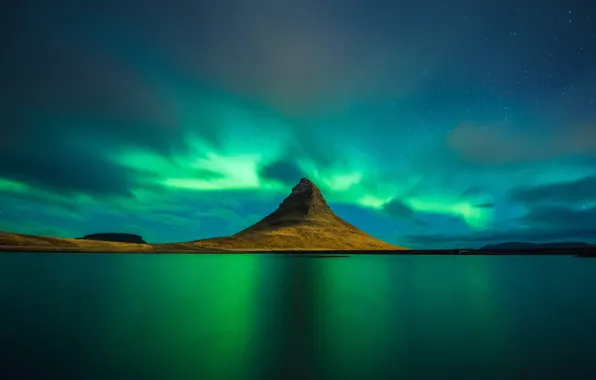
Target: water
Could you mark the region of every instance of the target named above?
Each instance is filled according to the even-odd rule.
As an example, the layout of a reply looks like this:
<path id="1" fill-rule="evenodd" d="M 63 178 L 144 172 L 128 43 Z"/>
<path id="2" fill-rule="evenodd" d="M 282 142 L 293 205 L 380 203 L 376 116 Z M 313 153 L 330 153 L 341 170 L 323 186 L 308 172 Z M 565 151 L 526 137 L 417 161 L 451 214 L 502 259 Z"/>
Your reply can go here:
<path id="1" fill-rule="evenodd" d="M 51 379 L 386 379 L 596 379 L 596 260 L 567 257 L 421 256 L 353 256 L 345 258 L 311 259 L 269 255 L 177 255 L 45 254 L 0 253 L 0 378 Z"/>

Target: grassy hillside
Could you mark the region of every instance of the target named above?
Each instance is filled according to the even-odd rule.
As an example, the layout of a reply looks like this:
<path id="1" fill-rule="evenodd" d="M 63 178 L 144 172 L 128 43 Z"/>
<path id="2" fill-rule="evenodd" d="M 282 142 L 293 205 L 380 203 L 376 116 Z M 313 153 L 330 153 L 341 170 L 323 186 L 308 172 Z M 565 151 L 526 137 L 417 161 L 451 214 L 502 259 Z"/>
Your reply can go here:
<path id="1" fill-rule="evenodd" d="M 262 230 L 226 237 L 201 240 L 196 242 L 204 247 L 240 250 L 244 249 L 251 250 L 377 250 L 395 250 L 404 248 L 389 244 L 374 238 L 360 231 L 348 230 L 344 228 L 324 228 L 314 225 L 304 224 L 277 228 L 270 230 Z"/>

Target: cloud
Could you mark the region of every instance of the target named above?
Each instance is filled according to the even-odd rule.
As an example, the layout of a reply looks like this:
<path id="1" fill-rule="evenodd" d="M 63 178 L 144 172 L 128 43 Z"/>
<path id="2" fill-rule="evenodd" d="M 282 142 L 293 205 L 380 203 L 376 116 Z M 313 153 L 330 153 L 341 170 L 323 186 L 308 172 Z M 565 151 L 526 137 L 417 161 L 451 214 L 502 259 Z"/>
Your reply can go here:
<path id="1" fill-rule="evenodd" d="M 569 204 L 574 203 L 591 202 L 596 201 L 596 176 L 588 176 L 574 181 L 541 185 L 530 187 L 516 188 L 511 190 L 509 196 L 510 200 L 526 204 L 555 203 Z"/>
<path id="2" fill-rule="evenodd" d="M 558 157 L 578 155 L 596 156 L 596 129 L 593 124 L 588 123 L 554 131 L 522 131 L 502 125 L 486 125 L 462 124 L 450 132 L 446 139 L 446 144 L 464 158 L 483 165 L 499 165 L 526 162 L 534 162 Z"/>
<path id="3" fill-rule="evenodd" d="M 211 105 L 222 97 L 194 87 L 190 96 L 188 88 L 173 90 L 176 84 L 171 72 L 163 67 L 158 80 L 142 62 L 150 62 L 134 55 L 135 49 L 120 51 L 98 39 L 97 30 L 89 26 L 98 20 L 88 20 L 90 10 L 59 6 L 42 12 L 18 9 L 10 25 L 12 32 L 1 36 L 6 55 L 0 74 L 0 100 L 0 178 L 8 178 L 59 192 L 81 192 L 93 195 L 127 194 L 141 176 L 136 168 L 127 168 L 113 161 L 112 156 L 131 149 L 141 150 L 160 155 L 165 159 L 189 153 L 189 134 L 213 145 L 220 143 L 219 136 L 222 121 L 214 117 Z M 205 177 L 207 173 L 198 171 L 191 174 Z M 56 25 L 56 19 L 72 20 Z M 124 34 L 119 42 L 125 45 L 127 40 Z M 109 27 L 103 24 L 105 33 L 110 33 Z M 41 27 L 45 33 L 37 32 Z"/>
<path id="4" fill-rule="evenodd" d="M 79 192 L 98 196 L 127 194 L 138 178 L 139 174 L 110 161 L 109 155 L 128 146 L 144 147 L 166 154 L 184 145 L 184 139 L 167 104 L 161 100 L 140 74 L 123 60 L 91 48 L 85 49 L 79 41 L 57 38 L 56 29 L 50 28 L 47 33 L 34 33 L 23 23 L 15 22 L 12 26 L 20 37 L 6 47 L 10 52 L 0 74 L 0 81 L 4 84 L 0 90 L 0 97 L 3 102 L 0 108 L 0 177 L 21 181 L 37 187 L 63 193 Z M 36 12 L 22 17 L 36 17 Z"/>
<path id="5" fill-rule="evenodd" d="M 372 7 L 365 1 L 309 0 L 298 1 L 242 0 L 220 2 L 173 0 L 166 9 L 151 1 L 144 7 L 127 0 L 107 11 L 85 5 L 86 14 L 92 14 L 95 22 L 100 23 L 123 42 L 132 39 L 138 45 L 153 43 L 169 61 L 185 72 L 192 72 L 195 79 L 208 81 L 236 92 L 254 95 L 283 109 L 294 110 L 307 106 L 316 109 L 332 107 L 341 108 L 356 96 L 383 97 L 399 94 L 405 95 L 429 80 L 417 62 L 424 62 L 430 73 L 439 67 L 458 45 L 458 40 L 470 33 L 453 17 L 445 17 L 445 10 L 441 3 L 434 0 L 424 0 L 420 3 L 396 5 L 390 2 L 382 2 Z M 81 6 L 72 3 L 69 7 L 57 5 L 66 20 L 82 13 Z M 487 3 L 480 8 L 474 0 L 464 0 L 463 7 L 488 14 L 490 7 Z M 430 41 L 436 44 L 431 50 L 411 41 Z M 431 23 L 432 28 L 419 28 L 423 23 Z M 425 12 L 417 12 L 418 5 L 424 7 Z M 93 27 L 87 27 L 87 33 L 93 34 Z"/>
<path id="6" fill-rule="evenodd" d="M 295 162 L 287 160 L 283 160 L 279 161 L 276 161 L 270 164 L 263 166 L 260 171 L 260 176 L 265 179 L 278 181 L 287 186 L 292 186 L 298 183 L 299 180 L 306 175 L 304 172 Z"/>
<path id="7" fill-rule="evenodd" d="M 575 209 L 557 206 L 548 206 L 546 207 L 536 207 L 531 209 L 524 215 L 516 220 L 522 225 L 506 229 L 491 229 L 465 234 L 418 234 L 408 235 L 403 238 L 411 244 L 422 245 L 428 244 L 432 245 L 437 244 L 455 246 L 463 244 L 483 244 L 496 242 L 519 241 L 537 242 L 582 239 L 590 241 L 596 241 L 596 207 Z"/>
<path id="8" fill-rule="evenodd" d="M 437 216 L 437 214 L 421 212 L 416 211 L 415 209 L 402 201 L 403 200 L 395 199 L 390 201 L 383 206 L 382 210 L 391 216 L 397 218 L 402 219 L 409 222 L 418 227 L 428 227 L 429 223 L 421 218 L 431 216 L 431 219 Z M 459 218 L 457 218 L 459 222 Z"/>
<path id="9" fill-rule="evenodd" d="M 0 94 L 7 101 L 0 127 L 0 134 L 10 136 L 12 144 L 31 145 L 40 139 L 45 143 L 75 136 L 83 136 L 93 139 L 103 139 L 118 136 L 125 139 L 134 138 L 137 144 L 144 144 L 166 150 L 176 142 L 174 138 L 179 127 L 174 111 L 167 102 L 163 101 L 154 87 L 146 79 L 142 73 L 123 57 L 98 49 L 93 40 L 84 41 L 86 34 L 80 30 L 78 38 L 58 32 L 60 28 L 48 28 L 47 32 L 39 33 L 23 24 L 15 23 L 13 33 L 20 37 L 14 39 L 15 43 L 9 44 L 5 69 L 0 74 L 3 84 Z M 41 28 L 49 20 L 38 20 Z M 56 124 L 60 124 L 61 130 L 56 130 Z M 34 17 L 29 14 L 23 17 Z"/>
<path id="10" fill-rule="evenodd" d="M 82 193 L 99 196 L 114 195 L 127 195 L 135 182 L 136 174 L 84 149 L 72 147 L 55 150 L 55 146 L 38 146 L 34 149 L 19 146 L 14 149 L 0 151 L 0 176 L 23 182 L 35 186 L 60 192 Z"/>
<path id="11" fill-rule="evenodd" d="M 410 207 L 400 200 L 396 199 L 387 203 L 383 208 L 383 210 L 392 216 L 400 218 L 410 219 L 415 217 L 415 211 Z"/>
<path id="12" fill-rule="evenodd" d="M 461 193 L 461 197 L 464 198 L 477 197 L 485 194 L 487 190 L 483 187 L 479 186 L 475 185 L 477 186 L 471 186 Z"/>
<path id="13" fill-rule="evenodd" d="M 64 213 L 73 218 L 80 218 L 79 214 L 80 208 L 79 199 L 75 199 L 71 196 L 62 196 L 30 188 L 26 186 L 23 188 L 15 191 L 9 189 L 3 188 L 2 183 L 3 182 L 0 178 L 0 199 L 13 207 L 17 206 L 28 207 L 35 205 L 40 208 L 47 208 L 54 209 L 56 213 Z"/>
<path id="14" fill-rule="evenodd" d="M 518 219 L 521 223 L 531 227 L 544 227 L 564 230 L 568 228 L 579 228 L 587 226 L 596 226 L 596 207 L 587 207 L 583 206 L 577 209 L 559 206 L 543 206 L 532 208 L 524 215 Z"/>
<path id="15" fill-rule="evenodd" d="M 480 208 L 492 208 L 496 205 L 492 202 L 488 202 L 484 203 L 477 204 L 473 207 Z"/>

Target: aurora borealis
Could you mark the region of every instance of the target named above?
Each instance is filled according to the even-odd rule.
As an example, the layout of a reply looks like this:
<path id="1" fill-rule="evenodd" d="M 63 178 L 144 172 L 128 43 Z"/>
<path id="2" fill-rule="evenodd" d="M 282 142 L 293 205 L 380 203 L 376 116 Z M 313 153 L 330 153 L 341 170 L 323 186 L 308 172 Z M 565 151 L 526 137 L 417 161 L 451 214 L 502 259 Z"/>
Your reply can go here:
<path id="1" fill-rule="evenodd" d="M 330 0 L 140 1 L 132 0 L 83 2 L 66 0 L 48 2 L 19 0 L 2 11 L 0 77 L 0 231 L 71 237 L 97 232 L 138 232 L 149 242 L 186 241 L 235 233 L 273 211 L 302 176 L 315 181 L 336 214 L 363 230 L 390 243 L 419 248 L 477 246 L 500 241 L 596 241 L 596 6 L 586 1 L 391 1 Z"/>

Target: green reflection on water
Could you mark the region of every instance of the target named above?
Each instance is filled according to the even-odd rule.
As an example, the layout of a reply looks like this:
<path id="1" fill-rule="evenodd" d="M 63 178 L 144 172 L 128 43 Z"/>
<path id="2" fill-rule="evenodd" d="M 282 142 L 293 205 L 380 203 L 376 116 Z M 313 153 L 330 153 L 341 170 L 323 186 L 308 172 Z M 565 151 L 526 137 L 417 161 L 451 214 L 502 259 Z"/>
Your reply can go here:
<path id="1" fill-rule="evenodd" d="M 324 285 L 318 306 L 324 325 L 324 354 L 329 361 L 330 376 L 340 378 L 363 378 L 367 376 L 385 377 L 392 373 L 433 376 L 442 375 L 463 370 L 454 366 L 453 357 L 469 358 L 459 361 L 459 365 L 469 362 L 469 367 L 480 367 L 482 362 L 491 363 L 496 356 L 504 354 L 507 334 L 500 311 L 499 298 L 494 286 L 489 262 L 483 258 L 457 261 L 450 257 L 407 257 L 360 256 L 350 260 L 329 262 L 321 267 L 321 275 Z"/>
<path id="2" fill-rule="evenodd" d="M 240 379 L 248 376 L 254 339 L 255 308 L 260 307 L 254 301 L 258 287 L 256 275 L 259 258 L 253 255 L 211 256 L 172 255 L 166 256 L 124 258 L 113 278 L 117 283 L 111 301 L 102 318 L 106 328 L 100 345 L 109 357 L 118 362 L 131 364 L 140 361 L 139 365 L 151 367 L 152 376 L 166 378 L 183 378 L 187 376 L 199 376 L 210 379 Z M 147 364 L 146 359 L 155 360 Z"/>
<path id="3" fill-rule="evenodd" d="M 354 256 L 338 259 L 295 258 L 277 255 L 34 255 L 15 253 L 0 256 L 0 309 L 3 313 L 0 325 L 1 372 L 20 372 L 27 378 L 140 379 L 328 379 L 461 378 L 503 379 L 536 374 L 535 378 L 546 378 L 554 372 L 584 371 L 580 378 L 593 378 L 594 329 L 596 289 L 595 262 L 561 258 L 385 256 Z"/>
<path id="4" fill-rule="evenodd" d="M 395 289 L 392 285 L 393 281 L 391 270 L 383 257 L 371 256 L 353 259 L 326 261 L 321 266 L 321 281 L 323 286 L 317 307 L 322 321 L 324 357 L 328 362 L 326 375 L 335 378 L 363 378 L 367 375 L 373 378 L 378 371 L 387 367 L 387 360 L 400 346 L 399 332 L 395 327 L 400 325 L 399 307 L 393 303 Z M 357 367 L 352 363 L 360 363 Z"/>

